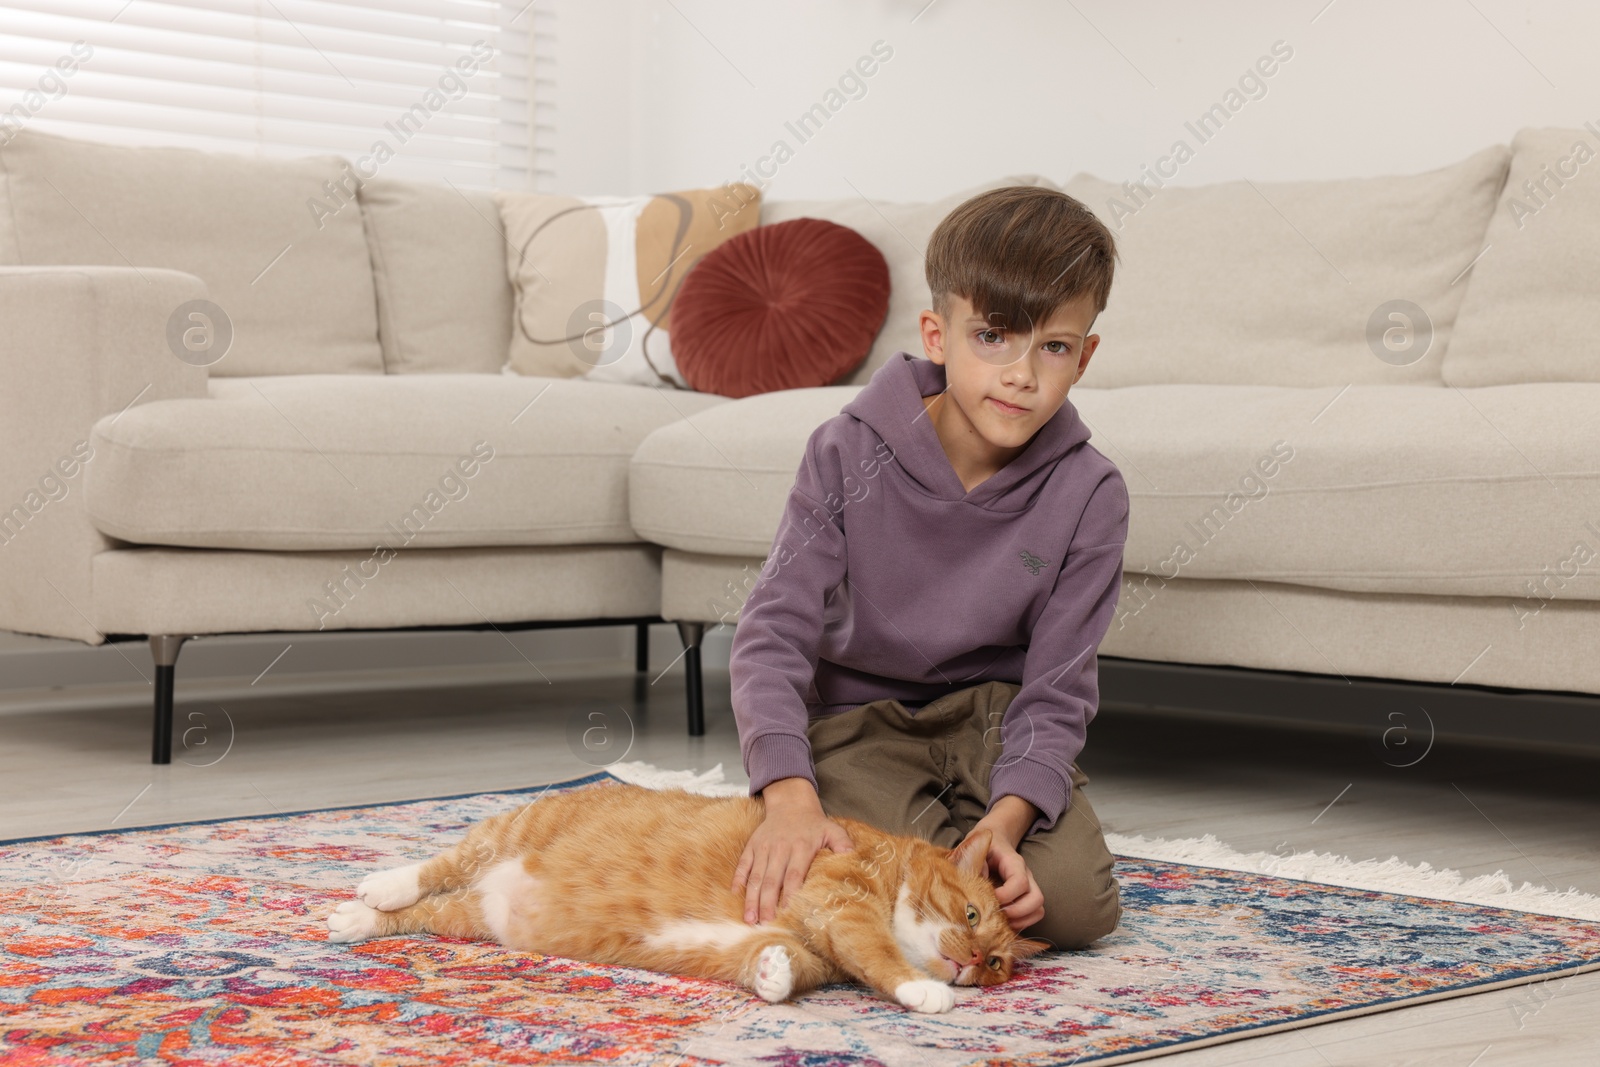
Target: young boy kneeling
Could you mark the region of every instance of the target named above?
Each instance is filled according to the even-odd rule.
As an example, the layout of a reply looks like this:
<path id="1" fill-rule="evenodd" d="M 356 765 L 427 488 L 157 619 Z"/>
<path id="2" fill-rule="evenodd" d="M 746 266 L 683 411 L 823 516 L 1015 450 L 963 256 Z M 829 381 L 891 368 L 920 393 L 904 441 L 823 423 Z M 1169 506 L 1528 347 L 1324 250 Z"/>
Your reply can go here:
<path id="1" fill-rule="evenodd" d="M 767 921 L 802 881 L 818 849 L 849 850 L 852 842 L 833 817 L 850 817 L 952 848 L 981 825 L 993 831 L 988 868 L 1011 928 L 1063 948 L 1080 948 L 1114 929 L 1121 913 L 1113 863 L 1075 762 L 1098 703 L 1097 648 L 1110 625 L 1119 591 L 1129 506 L 1118 467 L 1088 443 L 1090 432 L 1067 397 L 1100 342 L 1091 325 L 1107 303 L 1116 254 L 1113 236 L 1088 208 L 1064 193 L 1039 187 L 1005 187 L 974 196 L 952 211 L 933 232 L 925 257 L 933 306 L 919 317 L 926 359 L 898 351 L 843 410 L 812 432 L 770 555 L 740 615 L 731 651 L 732 702 L 751 794 L 763 796 L 767 815 L 742 852 L 732 889 L 746 892 L 746 921 Z"/>

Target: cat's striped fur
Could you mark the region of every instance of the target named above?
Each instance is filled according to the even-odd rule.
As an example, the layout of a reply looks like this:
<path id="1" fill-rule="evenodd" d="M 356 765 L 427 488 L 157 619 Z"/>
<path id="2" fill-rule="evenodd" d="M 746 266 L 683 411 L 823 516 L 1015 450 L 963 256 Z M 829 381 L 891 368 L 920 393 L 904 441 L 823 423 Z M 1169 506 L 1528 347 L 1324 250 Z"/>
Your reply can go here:
<path id="1" fill-rule="evenodd" d="M 512 949 L 738 982 L 772 1003 L 828 982 L 856 981 L 911 1009 L 938 1012 L 954 1006 L 951 985 L 992 985 L 1009 979 L 1015 961 L 1050 947 L 1047 942 L 1020 938 L 1008 926 L 983 867 L 990 833 L 981 831 L 953 850 L 912 837 L 887 834 L 857 819 L 837 818 L 853 842 L 852 852 L 818 851 L 801 886 L 767 923 L 747 924 L 742 917 L 745 893 L 730 889 L 737 860 L 765 813 L 760 797 L 713 797 L 615 782 L 549 795 L 473 825 L 460 843 L 431 860 L 371 875 L 328 919 L 330 941 L 424 933 L 495 940 Z"/>

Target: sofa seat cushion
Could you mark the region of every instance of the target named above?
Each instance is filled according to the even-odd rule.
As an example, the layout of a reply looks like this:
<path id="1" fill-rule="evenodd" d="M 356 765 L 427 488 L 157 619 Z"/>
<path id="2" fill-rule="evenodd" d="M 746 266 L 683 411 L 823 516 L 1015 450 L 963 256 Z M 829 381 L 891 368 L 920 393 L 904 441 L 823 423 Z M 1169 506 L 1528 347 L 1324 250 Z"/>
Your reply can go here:
<path id="1" fill-rule="evenodd" d="M 1179 384 L 1072 390 L 1071 399 L 1092 430 L 1090 444 L 1118 464 L 1130 492 L 1130 523 L 1123 596 L 1153 596 L 1167 578 L 1254 579 L 1352 591 L 1512 597 L 1506 623 L 1513 628 L 1551 598 L 1600 600 L 1600 383 L 1527 383 L 1474 389 L 1369 385 L 1307 389 L 1271 386 Z M 685 552 L 766 557 L 810 432 L 857 394 L 858 386 L 784 391 L 735 401 L 650 433 L 634 458 L 629 486 L 632 523 L 642 537 Z"/>
<path id="2" fill-rule="evenodd" d="M 764 557 L 769 550 L 810 433 L 866 388 L 861 385 L 838 385 L 785 390 L 729 401 L 646 435 L 633 458 L 629 479 L 629 514 L 634 530 L 643 538 L 668 547 L 720 555 Z"/>
<path id="3" fill-rule="evenodd" d="M 646 434 L 687 414 L 728 402 L 725 398 L 609 383 L 485 374 L 301 375 L 210 381 L 210 398 L 150 402 L 98 421 L 85 486 L 90 520 L 106 535 L 137 544 L 281 550 L 430 547 L 621 543 L 638 541 L 628 520 L 626 483 L 630 457 Z"/>

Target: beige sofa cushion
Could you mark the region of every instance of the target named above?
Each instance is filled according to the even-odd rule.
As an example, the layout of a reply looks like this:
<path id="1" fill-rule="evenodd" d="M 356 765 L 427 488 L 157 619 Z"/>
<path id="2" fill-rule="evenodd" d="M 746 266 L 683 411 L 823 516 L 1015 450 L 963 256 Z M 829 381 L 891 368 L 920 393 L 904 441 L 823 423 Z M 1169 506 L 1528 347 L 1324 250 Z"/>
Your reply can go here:
<path id="1" fill-rule="evenodd" d="M 503 227 L 492 192 L 456 189 L 444 184 L 378 178 L 362 183 L 359 193 L 376 289 L 379 337 L 387 373 L 500 373 L 505 363 L 511 335 L 513 296 L 505 267 Z"/>
<path id="2" fill-rule="evenodd" d="M 1488 249 L 1463 283 L 1467 290 L 1444 367 L 1444 381 L 1455 386 L 1475 386 L 1538 381 L 1600 382 L 1600 130 L 1592 123 L 1585 129 L 1522 129 L 1514 138 L 1510 175 L 1485 238 Z"/>
<path id="3" fill-rule="evenodd" d="M 524 375 L 566 377 L 689 390 L 673 359 L 670 346 L 671 308 L 681 282 L 697 262 L 723 242 L 760 224 L 760 189 L 744 182 L 724 186 L 644 196 L 571 196 L 500 191 L 494 193 L 506 229 L 505 260 L 516 301 L 507 371 Z"/>
<path id="4" fill-rule="evenodd" d="M 1289 182 L 1228 182 L 1199 186 L 1153 186 L 1141 206 L 1119 185 L 1080 173 L 1062 187 L 1094 210 L 1116 234 L 1120 258 L 1107 309 L 1094 326 L 1103 339 L 1083 382 L 1097 388 L 1170 383 L 1323 385 L 1440 383 L 1440 367 L 1466 286 L 1459 277 L 1478 252 L 1505 174 L 1510 151 L 1496 144 L 1450 166 L 1414 175 Z M 1424 348 L 1413 333 L 1408 350 L 1380 360 L 1367 339 L 1403 322 L 1373 313 L 1396 299 L 1418 305 L 1432 323 L 1431 346 Z"/>
<path id="5" fill-rule="evenodd" d="M 113 146 L 24 130 L 0 147 L 0 173 L 10 211 L 0 212 L 0 248 L 10 247 L 19 263 L 164 267 L 196 274 L 206 283 L 208 296 L 232 320 L 232 348 L 209 369 L 212 376 L 312 373 L 382 373 L 372 272 L 359 208 L 352 198 L 342 203 L 324 188 L 324 182 L 356 184 L 335 155 L 272 161 L 184 148 Z"/>
<path id="6" fill-rule="evenodd" d="M 1169 385 L 1108 389 L 1074 388 L 1070 398 L 1093 431 L 1090 444 L 1119 465 L 1131 495 L 1125 572 L 1166 578 L 1249 579 L 1354 591 L 1509 597 L 1507 627 L 1543 602 L 1530 593 L 1540 587 L 1546 599 L 1600 600 L 1600 395 L 1600 385 L 1538 383 L 1470 390 L 1363 385 L 1302 389 L 1267 386 Z M 629 485 L 631 521 L 641 536 L 684 552 L 765 557 L 810 433 L 860 392 L 860 386 L 782 391 L 730 402 L 650 433 L 634 457 Z"/>
<path id="7" fill-rule="evenodd" d="M 760 214 L 763 225 L 804 217 L 815 217 L 853 228 L 882 252 L 889 266 L 891 290 L 888 314 L 866 359 L 837 385 L 864 385 L 894 352 L 903 350 L 923 356 L 919 319 L 920 311 L 931 307 L 931 295 L 926 281 L 924 257 L 928 240 L 938 223 L 960 203 L 986 190 L 1012 185 L 1054 187 L 1048 179 L 1035 173 L 997 178 L 933 202 L 901 202 L 854 197 L 826 200 L 764 200 Z"/>
<path id="8" fill-rule="evenodd" d="M 810 433 L 861 392 L 863 386 L 825 386 L 764 393 L 711 407 L 647 434 L 632 459 L 629 482 L 629 514 L 634 530 L 644 539 L 670 547 L 726 555 L 762 555 L 769 550 Z"/>
<path id="9" fill-rule="evenodd" d="M 628 460 L 645 434 L 686 414 L 729 401 L 698 392 L 665 396 L 655 389 L 581 381 L 478 374 L 434 375 L 314 375 L 210 381 L 211 398 L 147 403 L 96 423 L 91 439 L 97 455 L 85 483 L 88 517 L 106 535 L 134 543 L 217 548 L 301 550 L 424 547 L 617 543 L 637 541 L 626 512 Z"/>

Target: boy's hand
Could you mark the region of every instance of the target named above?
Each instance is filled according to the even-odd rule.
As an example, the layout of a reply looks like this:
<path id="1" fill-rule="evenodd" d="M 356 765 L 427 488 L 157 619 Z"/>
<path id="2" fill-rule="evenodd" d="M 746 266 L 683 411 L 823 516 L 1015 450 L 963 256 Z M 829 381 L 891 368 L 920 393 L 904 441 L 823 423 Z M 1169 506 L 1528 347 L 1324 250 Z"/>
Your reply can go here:
<path id="1" fill-rule="evenodd" d="M 853 842 L 843 827 L 826 816 L 815 793 L 807 782 L 809 797 L 781 802 L 767 799 L 765 818 L 752 834 L 739 859 L 731 888 L 736 893 L 745 888 L 744 920 L 749 923 L 769 921 L 800 887 L 817 852 L 825 847 L 837 853 L 853 851 Z"/>
<path id="2" fill-rule="evenodd" d="M 985 858 L 988 877 L 997 882 L 996 895 L 1011 929 L 1018 933 L 1043 919 L 1045 912 L 1043 895 L 1034 877 L 1017 850 L 1001 834 L 991 833 L 991 845 Z"/>

